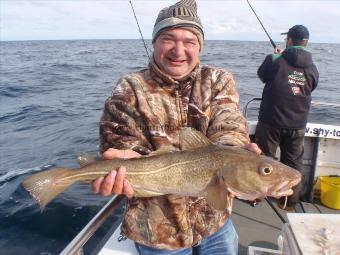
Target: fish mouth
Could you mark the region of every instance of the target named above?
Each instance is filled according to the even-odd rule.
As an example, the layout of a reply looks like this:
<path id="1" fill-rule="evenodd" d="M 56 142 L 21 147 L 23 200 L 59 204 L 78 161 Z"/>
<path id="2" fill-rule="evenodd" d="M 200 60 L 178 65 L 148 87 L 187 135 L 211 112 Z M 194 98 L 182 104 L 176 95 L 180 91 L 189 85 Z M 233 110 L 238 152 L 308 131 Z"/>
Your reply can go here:
<path id="1" fill-rule="evenodd" d="M 300 178 L 298 179 L 294 179 L 290 181 L 284 181 L 282 182 L 276 187 L 275 192 L 272 193 L 272 197 L 278 198 L 281 197 L 285 196 L 289 196 L 293 194 L 293 190 L 292 188 L 300 182 Z"/>
<path id="2" fill-rule="evenodd" d="M 244 192 L 234 189 L 233 189 L 229 187 L 227 189 L 230 194 L 234 197 L 236 197 L 240 199 L 245 200 L 252 201 L 258 198 L 259 196 L 260 195 L 256 192 L 252 193 L 253 194 L 245 193 Z"/>
<path id="3" fill-rule="evenodd" d="M 287 196 L 291 196 L 293 194 L 293 190 L 291 189 L 284 189 L 286 190 L 277 191 L 275 194 L 271 195 L 275 198 L 278 198 Z"/>
<path id="4" fill-rule="evenodd" d="M 266 197 L 271 197 L 278 198 L 292 195 L 293 194 L 293 190 L 292 188 L 300 182 L 301 178 L 296 178 L 284 181 L 283 181 L 276 185 L 274 184 L 271 186 L 264 187 L 261 189 L 256 190 L 258 191 L 246 192 L 242 192 L 242 190 L 232 189 L 234 188 L 228 187 L 227 189 L 228 191 L 238 198 L 243 200 L 247 200 L 251 201 L 257 199 L 262 199 Z"/>

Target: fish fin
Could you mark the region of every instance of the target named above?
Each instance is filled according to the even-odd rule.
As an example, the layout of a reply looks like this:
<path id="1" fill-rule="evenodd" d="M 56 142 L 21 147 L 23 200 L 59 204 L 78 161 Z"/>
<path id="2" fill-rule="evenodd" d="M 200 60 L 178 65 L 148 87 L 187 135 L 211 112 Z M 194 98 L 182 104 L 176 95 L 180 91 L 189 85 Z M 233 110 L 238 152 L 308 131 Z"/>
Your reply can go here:
<path id="1" fill-rule="evenodd" d="M 223 183 L 222 179 L 217 176 L 214 176 L 212 180 L 209 184 L 205 190 L 205 198 L 208 204 L 212 207 L 218 210 L 222 211 L 229 210 L 230 204 L 230 200 L 229 193 L 225 186 L 224 181 Z"/>
<path id="2" fill-rule="evenodd" d="M 165 194 L 156 192 L 143 189 L 133 188 L 134 190 L 134 196 L 139 197 L 150 197 L 163 195 Z"/>
<path id="3" fill-rule="evenodd" d="M 83 167 L 92 163 L 94 163 L 101 160 L 101 158 L 93 154 L 83 153 L 81 153 L 77 158 L 77 162 L 79 163 L 80 167 Z"/>
<path id="4" fill-rule="evenodd" d="M 46 205 L 48 203 L 72 184 L 75 180 L 63 178 L 62 177 L 67 177 L 71 169 L 63 168 L 56 168 L 49 170 L 34 174 L 26 179 L 26 180 L 22 182 L 23 187 L 25 188 L 38 203 L 42 210 Z"/>
<path id="5" fill-rule="evenodd" d="M 159 155 L 166 154 L 170 152 L 177 151 L 178 151 L 178 149 L 171 145 L 165 145 L 167 146 L 163 146 L 158 149 L 158 150 L 150 152 L 147 156 L 147 157 Z"/>
<path id="6" fill-rule="evenodd" d="M 207 146 L 212 144 L 212 142 L 201 132 L 195 129 L 191 128 L 183 128 L 180 130 L 179 137 L 179 142 L 181 150 L 186 150 L 199 148 Z"/>

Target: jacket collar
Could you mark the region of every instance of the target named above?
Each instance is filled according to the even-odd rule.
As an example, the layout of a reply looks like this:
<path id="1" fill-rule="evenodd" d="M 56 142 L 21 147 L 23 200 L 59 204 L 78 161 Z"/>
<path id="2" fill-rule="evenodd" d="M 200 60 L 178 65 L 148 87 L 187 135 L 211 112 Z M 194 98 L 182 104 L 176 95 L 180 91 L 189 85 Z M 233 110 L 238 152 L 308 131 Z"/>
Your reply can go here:
<path id="1" fill-rule="evenodd" d="M 285 49 L 285 50 L 296 49 L 300 49 L 305 50 L 307 49 L 303 46 L 302 46 L 294 45 L 296 46 L 292 45 L 294 46 L 290 46 Z"/>

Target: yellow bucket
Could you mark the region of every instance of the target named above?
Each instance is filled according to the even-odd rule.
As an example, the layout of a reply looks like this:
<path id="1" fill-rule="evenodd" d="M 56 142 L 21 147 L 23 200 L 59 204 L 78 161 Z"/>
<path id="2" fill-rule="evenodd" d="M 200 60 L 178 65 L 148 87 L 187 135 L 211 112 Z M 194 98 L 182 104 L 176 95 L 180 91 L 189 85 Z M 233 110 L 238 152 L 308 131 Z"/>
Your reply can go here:
<path id="1" fill-rule="evenodd" d="M 334 176 L 321 176 L 320 179 L 321 184 L 320 188 L 321 192 L 321 203 L 327 206 L 328 207 L 336 209 L 340 209 L 340 177 Z"/>

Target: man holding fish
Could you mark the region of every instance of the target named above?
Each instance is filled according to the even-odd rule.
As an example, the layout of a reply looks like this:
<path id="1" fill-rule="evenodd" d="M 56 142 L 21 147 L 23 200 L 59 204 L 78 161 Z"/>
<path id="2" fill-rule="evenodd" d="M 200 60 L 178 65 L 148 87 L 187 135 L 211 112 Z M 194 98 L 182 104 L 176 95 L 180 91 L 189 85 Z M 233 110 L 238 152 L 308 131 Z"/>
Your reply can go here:
<path id="1" fill-rule="evenodd" d="M 238 237 L 230 218 L 233 197 L 249 200 L 270 196 L 277 197 L 291 195 L 293 186 L 300 182 L 300 173 L 274 160 L 261 155 L 256 144 L 249 143 L 246 121 L 243 117 L 238 104 L 239 99 L 232 75 L 224 70 L 200 65 L 199 54 L 203 46 L 203 28 L 197 13 L 195 0 L 182 0 L 177 3 L 160 11 L 154 27 L 153 36 L 154 55 L 150 58 L 149 68 L 122 77 L 110 97 L 106 101 L 104 110 L 100 123 L 101 150 L 104 160 L 95 162 L 84 162 L 79 169 L 57 168 L 35 174 L 24 180 L 23 185 L 37 201 L 42 208 L 76 181 L 92 181 L 92 191 L 107 196 L 113 193 L 124 194 L 129 197 L 122 225 L 122 236 L 134 240 L 139 254 L 211 254 L 236 255 L 238 248 Z"/>
<path id="2" fill-rule="evenodd" d="M 100 123 L 101 151 L 104 159 L 123 158 L 135 158 L 163 148 L 179 150 L 180 142 L 177 134 L 180 128 L 187 126 L 192 127 L 202 132 L 214 143 L 245 147 L 260 155 L 260 151 L 256 144 L 249 144 L 246 121 L 242 116 L 238 103 L 239 99 L 232 75 L 224 70 L 200 65 L 199 54 L 202 49 L 204 36 L 202 24 L 197 14 L 197 7 L 194 0 L 184 0 L 161 10 L 155 23 L 152 38 L 154 50 L 148 69 L 122 77 L 113 92 L 112 96 L 107 99 Z M 200 254 L 237 254 L 238 238 L 228 212 L 214 210 L 204 199 L 171 195 L 166 195 L 148 198 L 135 198 L 133 188 L 125 178 L 126 169 L 122 166 L 116 171 L 111 171 L 107 176 L 96 179 L 92 184 L 92 190 L 105 196 L 114 194 L 124 194 L 131 198 L 122 224 L 122 234 L 136 242 L 136 247 L 141 254 L 192 254 L 192 246 Z"/>

